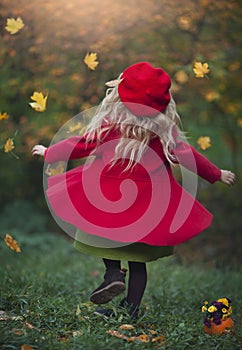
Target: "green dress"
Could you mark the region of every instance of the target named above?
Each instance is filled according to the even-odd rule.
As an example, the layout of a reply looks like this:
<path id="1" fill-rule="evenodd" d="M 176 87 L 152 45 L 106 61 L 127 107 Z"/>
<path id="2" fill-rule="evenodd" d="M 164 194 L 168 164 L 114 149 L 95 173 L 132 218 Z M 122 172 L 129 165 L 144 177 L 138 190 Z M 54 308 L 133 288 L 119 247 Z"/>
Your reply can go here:
<path id="1" fill-rule="evenodd" d="M 108 259 L 117 260 L 121 260 L 142 262 L 146 262 L 153 261 L 166 256 L 172 255 L 174 247 L 170 246 L 153 246 L 143 243 L 134 243 L 117 247 L 112 247 L 112 241 L 101 237 L 90 235 L 77 229 L 74 243 L 74 247 L 82 253 Z"/>

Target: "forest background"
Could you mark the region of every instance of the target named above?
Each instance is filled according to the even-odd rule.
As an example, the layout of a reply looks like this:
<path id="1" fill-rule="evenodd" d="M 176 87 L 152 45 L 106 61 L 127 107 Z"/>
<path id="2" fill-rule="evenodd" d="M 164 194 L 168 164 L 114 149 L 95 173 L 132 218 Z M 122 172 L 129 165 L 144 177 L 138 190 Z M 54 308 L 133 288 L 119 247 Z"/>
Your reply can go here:
<path id="1" fill-rule="evenodd" d="M 185 0 L 181 2 L 177 0 L 148 1 L 144 0 L 109 0 L 35 1 L 20 0 L 14 4 L 8 0 L 1 0 L 0 7 L 0 111 L 2 118 L 0 122 L 0 235 L 10 232 L 17 240 L 21 232 L 32 237 L 40 237 L 42 232 L 61 232 L 49 213 L 45 200 L 42 186 L 43 160 L 31 157 L 31 149 L 36 144 L 48 145 L 58 129 L 75 115 L 97 105 L 105 94 L 105 82 L 115 78 L 125 67 L 138 61 L 149 61 L 155 66 L 162 66 L 172 77 L 172 92 L 178 106 L 178 110 L 191 144 L 222 169 L 230 169 L 237 174 L 237 184 L 231 189 L 219 183 L 212 186 L 200 179 L 197 198 L 214 214 L 213 225 L 203 234 L 177 248 L 177 258 L 184 263 L 202 262 L 210 266 L 240 267 L 242 251 L 241 188 L 241 142 L 242 134 L 241 89 L 242 78 L 241 69 L 241 29 L 242 1 Z M 42 92 L 47 98 L 46 110 L 41 113 L 34 110 L 29 104 L 34 92 Z M 12 36 L 6 29 L 7 18 L 22 18 L 24 27 Z M 195 62 L 208 63 L 209 73 L 201 78 L 196 77 L 193 70 Z M 83 61 L 87 53 L 97 53 L 98 64 L 92 71 Z M 203 150 L 196 141 L 202 136 L 210 137 L 211 145 Z M 8 139 L 12 140 L 14 148 L 7 152 L 5 146 Z M 78 131 L 69 129 L 69 135 Z M 80 131 L 84 125 L 78 125 Z"/>

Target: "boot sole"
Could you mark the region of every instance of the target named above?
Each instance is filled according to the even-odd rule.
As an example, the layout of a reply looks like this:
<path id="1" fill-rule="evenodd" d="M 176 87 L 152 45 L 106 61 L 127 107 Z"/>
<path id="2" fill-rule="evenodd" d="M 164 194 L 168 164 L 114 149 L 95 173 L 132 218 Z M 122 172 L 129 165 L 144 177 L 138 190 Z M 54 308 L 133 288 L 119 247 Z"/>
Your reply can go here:
<path id="1" fill-rule="evenodd" d="M 91 301 L 96 304 L 104 304 L 109 302 L 115 297 L 119 295 L 125 291 L 125 283 L 118 281 L 114 281 L 107 286 L 93 293 L 90 298 Z"/>

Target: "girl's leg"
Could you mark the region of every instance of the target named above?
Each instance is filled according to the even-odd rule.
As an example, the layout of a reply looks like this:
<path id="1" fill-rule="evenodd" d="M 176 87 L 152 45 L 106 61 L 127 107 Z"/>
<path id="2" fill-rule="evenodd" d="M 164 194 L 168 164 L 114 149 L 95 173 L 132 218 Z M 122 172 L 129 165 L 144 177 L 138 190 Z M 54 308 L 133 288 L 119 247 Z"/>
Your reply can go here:
<path id="1" fill-rule="evenodd" d="M 120 294 L 125 291 L 125 272 L 121 270 L 121 264 L 119 260 L 102 259 L 106 268 L 106 272 L 104 276 L 104 282 L 96 289 L 92 293 L 90 299 L 93 303 L 98 304 L 103 304 L 107 303 Z"/>
<path id="2" fill-rule="evenodd" d="M 147 281 L 147 275 L 146 264 L 142 262 L 128 262 L 129 266 L 129 277 L 128 290 L 127 297 L 122 300 L 120 304 L 120 306 L 126 308 L 132 318 L 136 319 L 138 316 L 139 307 L 146 287 Z"/>
<path id="3" fill-rule="evenodd" d="M 104 258 L 102 259 L 106 268 L 106 271 L 111 270 L 120 270 L 121 268 L 121 264 L 120 260 L 116 260 L 106 259 Z"/>
<path id="4" fill-rule="evenodd" d="M 128 293 L 126 299 L 128 303 L 134 305 L 135 307 L 139 307 L 146 287 L 147 281 L 147 275 L 146 264 L 142 262 L 129 262 L 129 276 L 128 289 Z"/>

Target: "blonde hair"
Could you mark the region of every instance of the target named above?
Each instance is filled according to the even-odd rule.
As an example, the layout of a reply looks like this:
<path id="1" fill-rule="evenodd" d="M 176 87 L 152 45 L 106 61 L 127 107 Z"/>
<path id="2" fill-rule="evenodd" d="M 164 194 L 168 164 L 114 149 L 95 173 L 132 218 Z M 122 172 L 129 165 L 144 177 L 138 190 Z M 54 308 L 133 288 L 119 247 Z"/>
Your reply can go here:
<path id="1" fill-rule="evenodd" d="M 174 99 L 172 98 L 165 111 L 151 117 L 138 117 L 128 110 L 119 98 L 118 87 L 116 86 L 111 88 L 107 89 L 105 97 L 101 103 L 86 130 L 87 142 L 91 141 L 96 137 L 99 144 L 103 139 L 103 134 L 107 135 L 108 132 L 113 129 L 119 129 L 121 133 L 121 137 L 115 149 L 112 165 L 113 165 L 119 160 L 129 159 L 128 166 L 124 169 L 127 170 L 139 162 L 146 148 L 154 137 L 159 137 L 165 155 L 168 161 L 172 164 L 175 158 L 171 151 L 175 146 L 175 140 L 172 134 L 173 127 L 181 122 L 176 109 L 176 105 Z M 177 126 L 177 129 L 180 135 L 183 134 Z"/>

